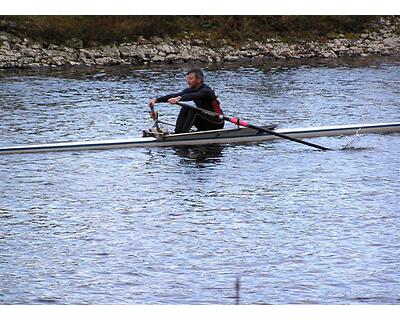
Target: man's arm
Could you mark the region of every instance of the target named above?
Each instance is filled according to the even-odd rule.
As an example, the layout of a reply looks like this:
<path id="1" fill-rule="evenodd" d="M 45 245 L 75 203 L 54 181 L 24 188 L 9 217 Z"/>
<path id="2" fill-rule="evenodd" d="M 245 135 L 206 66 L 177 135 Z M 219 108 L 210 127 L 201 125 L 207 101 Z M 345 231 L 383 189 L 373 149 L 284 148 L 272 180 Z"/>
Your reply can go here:
<path id="1" fill-rule="evenodd" d="M 164 98 L 171 104 L 175 104 L 180 101 L 192 101 L 198 99 L 208 99 L 212 100 L 213 99 L 215 95 L 214 95 L 213 91 L 208 88 L 203 88 L 195 92 L 190 92 L 190 90 L 183 91 L 177 94 L 174 94 L 163 97 Z M 159 101 L 157 98 L 157 102 Z"/>
<path id="2" fill-rule="evenodd" d="M 174 93 L 170 94 L 156 98 L 151 99 L 148 104 L 149 104 L 150 107 L 153 107 L 156 103 L 163 102 L 168 102 L 170 98 L 178 97 L 184 94 L 189 90 L 187 89 L 185 89 L 180 92 L 176 93 Z"/>
<path id="3" fill-rule="evenodd" d="M 160 97 L 156 98 L 156 102 L 158 103 L 159 102 L 166 102 L 171 98 L 175 97 L 180 96 L 184 93 L 181 92 L 177 92 L 179 93 L 174 93 L 170 94 Z"/>
<path id="4" fill-rule="evenodd" d="M 184 101 L 190 101 L 200 99 L 210 99 L 210 100 L 214 99 L 214 93 L 211 89 L 207 87 L 204 87 L 199 90 L 195 92 L 189 92 L 181 94 L 180 93 L 181 99 L 179 100 Z"/>
<path id="5" fill-rule="evenodd" d="M 189 89 L 185 89 L 177 93 L 174 93 L 170 94 L 160 97 L 159 96 L 156 100 L 156 102 L 168 102 L 169 99 L 172 98 L 184 95 L 185 94 L 189 91 Z"/>

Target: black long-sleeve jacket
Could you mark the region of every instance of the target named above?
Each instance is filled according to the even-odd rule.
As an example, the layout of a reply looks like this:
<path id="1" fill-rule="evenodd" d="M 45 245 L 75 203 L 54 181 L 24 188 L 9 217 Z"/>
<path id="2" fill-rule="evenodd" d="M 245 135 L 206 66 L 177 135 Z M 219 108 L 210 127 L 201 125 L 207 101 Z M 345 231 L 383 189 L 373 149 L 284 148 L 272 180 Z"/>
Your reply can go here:
<path id="1" fill-rule="evenodd" d="M 194 101 L 195 105 L 200 108 L 222 114 L 222 111 L 220 107 L 216 96 L 213 90 L 206 84 L 202 84 L 198 89 L 194 90 L 190 88 L 187 88 L 177 93 L 170 94 L 157 98 L 157 102 L 167 102 L 171 98 L 181 96 L 181 101 Z"/>

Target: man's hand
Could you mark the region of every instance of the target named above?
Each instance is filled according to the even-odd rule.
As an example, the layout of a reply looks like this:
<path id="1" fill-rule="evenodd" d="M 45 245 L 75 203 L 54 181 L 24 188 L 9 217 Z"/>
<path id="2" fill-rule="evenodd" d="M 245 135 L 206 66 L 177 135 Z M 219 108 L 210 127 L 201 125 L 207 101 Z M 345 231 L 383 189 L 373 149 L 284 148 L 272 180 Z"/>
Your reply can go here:
<path id="1" fill-rule="evenodd" d="M 157 99 L 155 98 L 153 99 L 151 99 L 148 104 L 150 108 L 151 107 L 154 107 L 155 103 L 156 105 Z"/>
<path id="2" fill-rule="evenodd" d="M 181 98 L 179 95 L 178 97 L 174 97 L 169 99 L 168 102 L 171 104 L 175 104 L 181 100 Z"/>

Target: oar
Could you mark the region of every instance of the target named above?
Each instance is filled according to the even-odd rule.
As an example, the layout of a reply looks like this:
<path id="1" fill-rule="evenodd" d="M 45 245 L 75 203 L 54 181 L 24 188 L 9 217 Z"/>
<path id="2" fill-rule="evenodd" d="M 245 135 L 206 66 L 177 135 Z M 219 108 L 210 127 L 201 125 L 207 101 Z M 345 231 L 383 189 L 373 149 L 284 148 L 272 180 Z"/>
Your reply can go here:
<path id="1" fill-rule="evenodd" d="M 279 133 L 275 131 L 256 126 L 236 117 L 230 117 L 222 115 L 190 105 L 178 102 L 176 104 L 182 107 L 190 109 L 204 114 L 209 116 L 216 117 L 222 120 L 230 122 L 234 124 L 253 129 L 273 135 L 277 136 L 281 138 L 289 140 L 306 145 L 322 150 L 326 151 L 331 149 L 316 144 L 301 140 L 295 138 L 284 134 Z"/>

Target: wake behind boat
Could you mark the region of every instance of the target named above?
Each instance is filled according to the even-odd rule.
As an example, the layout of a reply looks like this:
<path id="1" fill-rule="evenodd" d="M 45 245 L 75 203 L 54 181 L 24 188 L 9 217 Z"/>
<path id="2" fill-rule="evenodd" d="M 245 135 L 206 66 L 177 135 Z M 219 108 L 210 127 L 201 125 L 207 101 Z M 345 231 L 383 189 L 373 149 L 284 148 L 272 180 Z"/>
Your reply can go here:
<path id="1" fill-rule="evenodd" d="M 142 137 L 121 139 L 75 142 L 64 142 L 41 144 L 34 144 L 0 147 L 0 155 L 20 153 L 31 153 L 44 152 L 67 151 L 92 150 L 144 147 L 159 147 L 182 146 L 225 144 L 252 143 L 272 141 L 282 137 L 255 129 L 245 127 L 241 128 L 195 132 L 176 134 L 162 134 L 157 137 Z M 277 134 L 292 137 L 297 139 L 319 137 L 351 135 L 371 133 L 382 134 L 400 132 L 400 122 L 387 123 L 361 124 L 313 127 L 282 129 L 276 129 L 276 125 L 262 126 L 268 131 L 272 131 Z"/>

